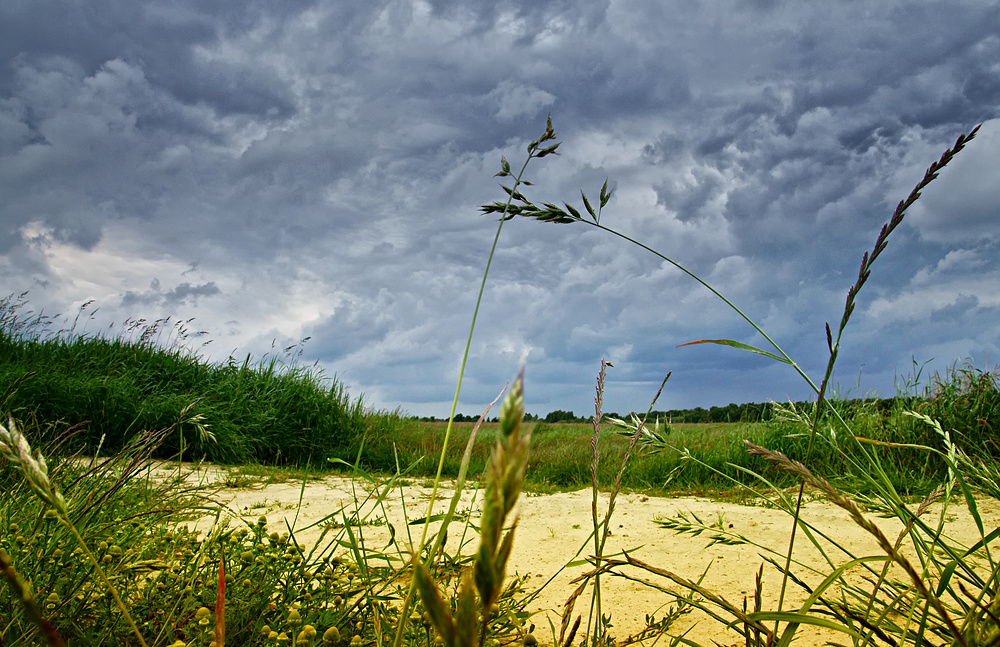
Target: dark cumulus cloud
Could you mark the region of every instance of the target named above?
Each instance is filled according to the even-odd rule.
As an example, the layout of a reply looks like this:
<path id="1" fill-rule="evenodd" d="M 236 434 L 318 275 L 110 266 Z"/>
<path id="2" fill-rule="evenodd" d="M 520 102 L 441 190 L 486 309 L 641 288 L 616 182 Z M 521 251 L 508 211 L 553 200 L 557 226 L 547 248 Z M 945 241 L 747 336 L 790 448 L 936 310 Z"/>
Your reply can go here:
<path id="1" fill-rule="evenodd" d="M 0 271 L 5 285 L 49 311 L 70 312 L 93 298 L 100 326 L 131 319 L 193 318 L 214 336 L 211 359 L 293 346 L 377 406 L 442 416 L 447 410 L 496 221 L 478 214 L 478 206 L 504 197 L 494 178 L 502 155 L 517 167 L 550 113 L 563 142 L 560 152 L 528 167 L 529 194 L 541 201 L 595 199 L 606 179 L 615 192 L 601 222 L 647 244 L 716 287 L 810 374 L 823 370 L 824 323 L 837 321 L 863 255 L 896 204 L 958 135 L 983 122 L 979 136 L 929 188 L 894 235 L 861 296 L 840 357 L 842 381 L 868 392 L 894 393 L 893 376 L 925 361 L 937 371 L 966 358 L 982 364 L 999 354 L 1000 8 L 973 0 L 797 3 L 770 0 L 732 5 L 624 0 L 462 2 L 454 0 L 178 2 L 0 3 Z M 601 357 L 615 363 L 608 379 L 608 410 L 644 409 L 666 371 L 674 374 L 659 406 L 683 407 L 808 397 L 809 387 L 788 368 L 726 348 L 677 345 L 704 338 L 729 338 L 764 347 L 769 343 L 733 309 L 669 262 L 592 228 L 514 220 L 504 226 L 473 341 L 461 407 L 470 412 L 483 405 L 527 361 L 529 411 L 588 410 Z"/>

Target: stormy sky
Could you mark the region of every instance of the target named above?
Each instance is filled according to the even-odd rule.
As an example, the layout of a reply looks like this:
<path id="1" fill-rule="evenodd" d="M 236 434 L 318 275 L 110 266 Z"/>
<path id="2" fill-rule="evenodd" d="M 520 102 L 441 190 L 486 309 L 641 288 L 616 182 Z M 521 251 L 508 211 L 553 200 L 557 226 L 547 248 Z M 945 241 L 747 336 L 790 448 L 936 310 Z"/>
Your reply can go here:
<path id="1" fill-rule="evenodd" d="M 442 417 L 448 413 L 475 299 L 498 222 L 477 207 L 506 197 L 495 177 L 502 155 L 517 169 L 551 113 L 561 153 L 530 162 L 528 198 L 582 206 L 581 189 L 594 203 L 605 180 L 614 191 L 600 222 L 648 245 L 706 280 L 747 314 L 818 383 L 827 362 L 824 323 L 837 324 L 861 260 L 894 208 L 956 137 L 983 122 L 979 135 L 923 194 L 880 256 L 844 336 L 836 380 L 841 392 L 893 395 L 894 384 L 925 364 L 923 378 L 958 361 L 991 367 L 1000 351 L 1000 5 L 980 0 L 854 2 L 565 0 L 465 1 L 369 0 L 0 2 L 0 275 L 4 294 L 27 292 L 31 309 L 73 318 L 92 299 L 78 328 L 94 335 L 138 318 L 189 321 L 191 348 L 211 361 L 280 355 L 291 345 L 298 364 L 316 364 L 373 406 Z M 790 367 L 728 347 L 677 345 L 707 337 L 768 346 L 740 316 L 688 276 L 638 246 L 584 224 L 549 224 L 518 218 L 504 224 L 481 308 L 458 410 L 476 414 L 525 363 L 527 411 L 591 411 L 601 358 L 610 360 L 605 410 L 645 410 L 667 371 L 674 372 L 657 409 L 808 398 L 811 389 Z"/>

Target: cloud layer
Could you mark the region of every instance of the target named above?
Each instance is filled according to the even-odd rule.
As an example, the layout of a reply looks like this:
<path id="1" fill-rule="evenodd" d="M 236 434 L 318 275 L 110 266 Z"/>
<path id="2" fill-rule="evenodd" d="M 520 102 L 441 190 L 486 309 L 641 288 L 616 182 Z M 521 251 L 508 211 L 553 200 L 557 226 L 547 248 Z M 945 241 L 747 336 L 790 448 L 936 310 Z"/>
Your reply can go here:
<path id="1" fill-rule="evenodd" d="M 502 155 L 519 167 L 550 112 L 562 142 L 560 154 L 531 163 L 531 198 L 579 204 L 580 189 L 595 198 L 605 180 L 616 189 L 601 221 L 679 262 L 730 298 L 813 376 L 825 367 L 824 322 L 837 322 L 862 256 L 895 206 L 958 135 L 985 121 L 979 136 L 927 191 L 892 238 L 858 304 L 839 364 L 845 386 L 893 393 L 893 376 L 928 360 L 939 370 L 956 360 L 995 361 L 1000 339 L 1000 9 L 979 1 L 806 4 L 763 0 L 738 4 L 582 0 L 547 2 L 372 1 L 168 3 L 6 3 L 0 9 L 0 275 L 11 294 L 28 289 L 33 306 L 71 315 L 90 298 L 100 307 L 93 329 L 132 317 L 192 317 L 215 341 L 203 350 L 212 360 L 305 342 L 301 361 L 317 362 L 375 405 L 443 416 L 451 399 L 473 307 L 496 222 L 477 213 L 478 206 L 505 197 L 493 178 Z M 483 302 L 461 401 L 468 413 L 487 403 L 527 356 L 529 411 L 589 410 L 601 357 L 615 363 L 608 379 L 608 410 L 644 409 L 667 371 L 674 374 L 659 406 L 670 408 L 809 397 L 808 386 L 788 368 L 727 348 L 676 345 L 705 337 L 767 343 L 719 299 L 669 264 L 619 239 L 585 226 L 515 221 L 505 224 Z"/>

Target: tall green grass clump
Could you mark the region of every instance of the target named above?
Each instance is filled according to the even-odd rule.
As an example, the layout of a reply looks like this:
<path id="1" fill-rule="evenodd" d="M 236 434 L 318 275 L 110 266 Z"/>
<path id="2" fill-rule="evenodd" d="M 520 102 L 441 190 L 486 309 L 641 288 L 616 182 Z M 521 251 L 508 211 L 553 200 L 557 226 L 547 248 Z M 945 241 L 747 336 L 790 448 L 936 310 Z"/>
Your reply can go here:
<path id="1" fill-rule="evenodd" d="M 1000 366 L 989 369 L 976 368 L 970 361 L 948 367 L 943 376 L 937 374 L 932 377 L 923 402 L 918 405 L 918 410 L 938 421 L 955 436 L 955 442 L 965 451 L 976 456 L 1000 458 Z"/>
<path id="2" fill-rule="evenodd" d="M 146 435 L 114 456 L 101 459 L 67 457 L 55 446 L 33 449 L 41 430 L 10 420 L 0 427 L 0 464 L 4 501 L 0 511 L 0 574 L 10 594 L 0 595 L 0 645 L 156 645 L 173 647 L 239 645 L 262 646 L 287 645 L 356 647 L 377 644 L 401 625 L 410 644 L 423 645 L 430 627 L 400 615 L 393 603 L 403 597 L 399 574 L 410 558 L 401 533 L 386 545 L 369 546 L 364 539 L 365 526 L 386 524 L 384 502 L 399 486 L 399 479 L 379 480 L 360 471 L 355 500 L 335 508 L 307 526 L 288 521 L 278 529 L 264 517 L 254 520 L 232 519 L 220 500 L 219 486 L 192 481 L 197 473 L 152 469 L 153 449 L 175 430 L 168 428 Z M 319 529 L 319 538 L 304 544 L 298 536 Z M 512 609 L 509 590 L 497 608 Z M 448 571 L 439 571 L 442 583 L 454 579 Z M 200 530 L 189 530 L 189 523 L 201 521 Z"/>
<path id="3" fill-rule="evenodd" d="M 73 439 L 74 447 L 116 453 L 143 431 L 173 426 L 177 432 L 158 447 L 156 455 L 230 463 L 302 464 L 323 462 L 330 452 L 354 446 L 370 427 L 392 426 L 398 415 L 366 409 L 361 398 L 352 399 L 340 382 L 325 377 L 319 369 L 295 365 L 291 346 L 282 359 L 274 355 L 253 363 L 249 354 L 242 362 L 231 357 L 223 363 L 209 363 L 199 357 L 192 345 L 198 335 L 188 331 L 189 321 L 130 321 L 117 333 L 84 334 L 75 329 L 90 305 L 86 303 L 70 326 L 57 329 L 58 319 L 26 311 L 26 293 L 0 300 L 0 391 L 7 411 L 27 412 L 41 420 L 87 425 Z"/>

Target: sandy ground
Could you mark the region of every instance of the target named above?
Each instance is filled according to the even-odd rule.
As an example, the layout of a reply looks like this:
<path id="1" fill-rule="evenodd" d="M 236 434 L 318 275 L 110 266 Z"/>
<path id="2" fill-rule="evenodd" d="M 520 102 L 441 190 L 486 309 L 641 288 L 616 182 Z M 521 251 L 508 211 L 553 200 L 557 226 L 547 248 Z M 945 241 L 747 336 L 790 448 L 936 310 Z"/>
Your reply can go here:
<path id="1" fill-rule="evenodd" d="M 691 498 L 664 498 L 625 493 L 618 498 L 605 555 L 626 552 L 648 563 L 694 581 L 707 571 L 702 585 L 740 608 L 746 595 L 752 608 L 756 573 L 763 562 L 764 546 L 783 555 L 788 546 L 791 518 L 779 510 Z M 583 491 L 521 498 L 520 521 L 508 574 L 527 576 L 526 587 L 531 591 L 551 579 L 531 607 L 537 636 L 543 643 L 552 644 L 549 619 L 558 630 L 563 605 L 575 586 L 569 581 L 588 569 L 586 564 L 563 569 L 568 562 L 594 553 L 592 541 L 587 542 L 592 526 L 591 492 Z M 265 514 L 270 531 L 285 532 L 287 523 L 301 529 L 341 509 L 351 516 L 357 509 L 353 492 L 363 494 L 372 488 L 363 481 L 336 476 L 308 482 L 303 494 L 300 482 L 223 489 L 220 496 L 233 516 L 253 522 Z M 603 612 L 612 614 L 612 634 L 620 639 L 644 629 L 647 614 L 660 618 L 673 598 L 660 590 L 621 578 L 602 579 Z M 829 535 L 830 539 L 859 555 L 881 555 L 875 541 L 840 509 L 823 501 L 812 500 L 805 506 L 803 518 Z M 721 523 L 727 531 L 741 534 L 759 546 L 710 544 L 709 534 L 679 534 L 656 523 L 656 519 L 676 518 L 679 513 L 695 515 L 707 524 Z M 687 637 L 701 644 L 742 645 L 741 637 L 696 611 L 679 620 L 669 633 L 674 634 L 690 629 Z M 971 546 L 979 534 L 965 505 L 954 505 L 947 514 L 947 533 Z M 410 484 L 401 489 L 409 520 L 426 515 L 431 488 Z M 407 537 L 399 489 L 385 500 L 385 514 L 396 529 L 397 540 Z M 781 581 L 776 569 L 766 564 L 763 581 L 763 609 L 775 609 Z M 795 558 L 805 565 L 829 571 L 819 553 L 801 533 L 796 542 Z M 849 637 L 802 627 L 796 645 L 823 644 L 828 638 L 849 645 Z M 382 548 L 389 539 L 388 525 L 362 527 L 367 546 Z M 985 500 L 979 508 L 988 532 L 1000 524 L 1000 503 Z M 891 540 L 896 538 L 900 524 L 869 514 Z M 680 590 L 672 581 L 633 569 L 629 572 L 672 590 Z M 444 512 L 452 493 L 448 488 L 439 492 L 434 513 Z M 319 537 L 319 527 L 295 533 L 298 541 L 307 544 Z M 580 597 L 573 615 L 583 613 L 585 626 L 590 594 Z M 468 494 L 458 509 L 471 511 L 476 524 L 478 507 Z M 806 597 L 794 585 L 788 598 L 794 604 Z M 832 559 L 842 564 L 844 554 L 835 548 L 827 548 Z M 602 519 L 607 506 L 606 495 L 600 499 L 598 509 Z M 454 554 L 459 540 L 449 538 L 448 550 Z M 470 541 L 461 552 L 473 553 L 476 542 Z M 208 472 L 210 480 L 225 476 L 223 471 Z M 372 512 L 369 503 L 362 506 L 362 516 Z M 419 537 L 419 527 L 412 527 L 414 541 Z M 808 577 L 809 583 L 817 583 L 822 577 Z"/>

